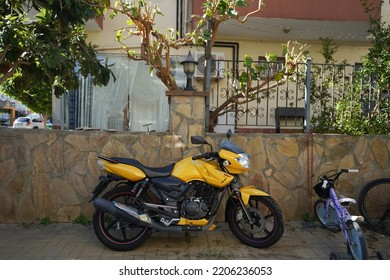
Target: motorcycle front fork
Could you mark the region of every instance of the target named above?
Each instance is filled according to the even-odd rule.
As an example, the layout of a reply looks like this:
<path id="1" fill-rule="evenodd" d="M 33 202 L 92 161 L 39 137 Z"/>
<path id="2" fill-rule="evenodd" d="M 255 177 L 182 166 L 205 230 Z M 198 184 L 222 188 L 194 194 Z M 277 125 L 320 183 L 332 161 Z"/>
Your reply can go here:
<path id="1" fill-rule="evenodd" d="M 254 221 L 251 216 L 248 210 L 241 197 L 241 192 L 240 194 L 238 186 L 240 183 L 239 178 L 236 178 L 232 183 L 232 188 L 231 186 L 232 192 L 232 194 L 231 195 L 236 198 L 239 202 L 246 218 L 246 219 L 250 225 L 254 224 Z"/>

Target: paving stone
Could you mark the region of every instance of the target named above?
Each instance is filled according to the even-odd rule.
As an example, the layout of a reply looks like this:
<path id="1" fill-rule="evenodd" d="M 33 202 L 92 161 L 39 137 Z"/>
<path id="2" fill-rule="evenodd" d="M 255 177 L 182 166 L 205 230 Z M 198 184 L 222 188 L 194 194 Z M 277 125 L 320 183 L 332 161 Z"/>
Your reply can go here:
<path id="1" fill-rule="evenodd" d="M 71 260 L 75 259 L 90 260 L 215 260 L 235 259 L 292 260 L 328 260 L 331 254 L 336 253 L 342 260 L 347 258 L 347 250 L 341 233 L 333 233 L 326 230 L 317 225 L 307 229 L 300 221 L 288 221 L 286 225 L 286 231 L 280 241 L 269 248 L 259 249 L 244 245 L 231 233 L 226 224 L 221 223 L 214 231 L 198 232 L 187 234 L 183 232 L 168 233 L 154 232 L 146 242 L 132 251 L 120 252 L 114 251 L 106 247 L 97 239 L 91 225 L 87 226 L 69 224 L 31 225 L 27 226 L 16 224 L 0 224 L 0 260 Z M 369 259 L 377 259 L 377 253 L 381 252 L 390 257 L 390 238 L 376 233 L 368 229 L 362 228 L 368 245 Z"/>

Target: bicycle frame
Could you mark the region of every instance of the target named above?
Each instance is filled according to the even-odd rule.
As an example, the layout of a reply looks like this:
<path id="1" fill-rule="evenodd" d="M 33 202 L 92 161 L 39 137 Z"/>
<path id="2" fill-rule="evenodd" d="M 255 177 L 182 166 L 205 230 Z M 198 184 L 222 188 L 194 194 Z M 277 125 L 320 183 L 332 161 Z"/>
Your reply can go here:
<path id="1" fill-rule="evenodd" d="M 348 223 L 353 223 L 352 216 L 351 216 L 346 208 L 340 204 L 339 199 L 334 188 L 334 185 L 326 180 L 324 180 L 325 185 L 326 184 L 330 184 L 332 185 L 328 186 L 329 190 L 329 197 L 326 201 L 326 213 L 329 218 L 329 214 L 330 216 L 329 210 L 331 205 L 331 203 L 336 213 L 339 223 L 340 228 L 343 235 L 346 241 L 346 242 L 351 243 L 350 242 L 347 231 Z"/>
<path id="2" fill-rule="evenodd" d="M 320 178 L 321 182 L 317 184 L 314 188 L 317 194 L 322 199 L 315 201 L 315 213 L 321 224 L 329 230 L 336 232 L 341 231 L 347 245 L 348 255 L 352 257 L 352 259 L 367 259 L 367 245 L 363 234 L 358 222 L 363 221 L 361 216 L 350 215 L 350 214 L 346 207 L 351 203 L 356 203 L 355 199 L 338 196 L 335 189 L 335 185 L 339 177 L 343 173 L 347 173 L 351 172 L 355 173 L 359 171 L 355 169 L 341 169 L 339 170 L 331 170 L 323 174 Z M 332 225 L 334 223 L 337 225 L 334 229 Z M 334 174 L 328 175 L 331 171 Z"/>

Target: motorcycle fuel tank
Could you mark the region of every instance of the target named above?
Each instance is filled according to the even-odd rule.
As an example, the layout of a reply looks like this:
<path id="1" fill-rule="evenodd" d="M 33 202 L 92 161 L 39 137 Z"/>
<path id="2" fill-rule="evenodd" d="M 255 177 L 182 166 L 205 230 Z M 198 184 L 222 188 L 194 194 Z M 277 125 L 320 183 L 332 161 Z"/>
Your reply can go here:
<path id="1" fill-rule="evenodd" d="M 189 182 L 195 180 L 202 181 L 210 184 L 217 187 L 224 187 L 229 184 L 235 177 L 231 175 L 222 171 L 217 164 L 212 162 L 208 162 L 204 160 L 194 160 L 190 157 L 188 157 L 178 162 L 177 162 L 173 170 L 172 175 L 183 180 L 184 181 Z"/>

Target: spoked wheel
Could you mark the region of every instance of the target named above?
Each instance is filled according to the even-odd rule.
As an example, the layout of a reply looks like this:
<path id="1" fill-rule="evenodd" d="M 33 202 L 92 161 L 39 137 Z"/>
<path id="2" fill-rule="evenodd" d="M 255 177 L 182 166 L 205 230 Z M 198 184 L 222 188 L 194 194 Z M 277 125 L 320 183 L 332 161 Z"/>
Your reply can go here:
<path id="1" fill-rule="evenodd" d="M 358 205 L 360 213 L 364 218 L 367 225 L 371 227 L 375 231 L 382 234 L 390 235 L 390 178 L 382 178 L 371 181 L 361 189 L 358 199 Z"/>
<path id="2" fill-rule="evenodd" d="M 149 229 L 146 227 L 137 226 L 128 221 L 125 221 L 100 210 L 96 210 L 93 217 L 93 224 L 94 230 L 99 240 L 105 245 L 113 250 L 122 251 L 132 250 L 144 242 L 149 235 Z M 140 207 L 133 193 L 131 192 L 129 187 L 122 186 L 114 189 L 106 193 L 106 194 L 102 197 L 111 201 L 116 201 L 136 208 Z"/>
<path id="3" fill-rule="evenodd" d="M 368 259 L 368 251 L 366 241 L 364 237 L 363 233 L 358 223 L 356 222 L 352 222 L 352 223 L 347 230 L 347 231 L 349 242 L 347 245 L 348 246 L 348 250 L 354 260 L 364 260 Z"/>
<path id="4" fill-rule="evenodd" d="M 243 210 L 238 200 L 236 199 L 230 198 L 226 206 L 226 218 L 230 228 L 236 237 L 243 243 L 252 247 L 261 248 L 269 247 L 279 241 L 284 232 L 284 222 L 282 213 L 280 208 L 272 197 L 251 196 L 247 205 L 247 209 L 252 219 L 253 223 L 250 223 L 247 219 Z"/>
<path id="5" fill-rule="evenodd" d="M 327 215 L 326 210 L 326 200 L 322 199 L 320 199 L 315 202 L 314 207 L 314 212 L 316 217 L 323 227 L 333 232 L 339 232 L 341 231 L 338 218 L 333 206 L 331 204 L 329 207 L 329 212 Z"/>

